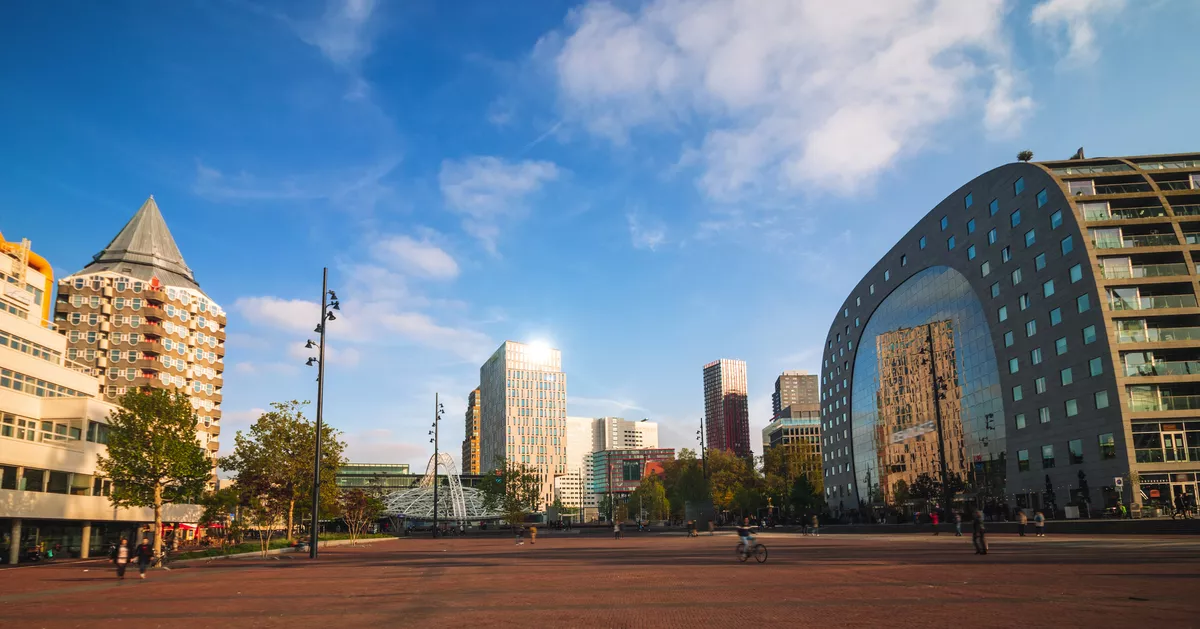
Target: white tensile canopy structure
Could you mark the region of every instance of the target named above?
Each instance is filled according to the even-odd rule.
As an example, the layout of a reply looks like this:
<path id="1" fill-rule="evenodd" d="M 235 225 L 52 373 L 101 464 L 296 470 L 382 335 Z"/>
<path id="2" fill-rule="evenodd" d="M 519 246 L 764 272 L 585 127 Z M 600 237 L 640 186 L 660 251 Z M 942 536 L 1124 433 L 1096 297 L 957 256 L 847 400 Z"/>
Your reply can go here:
<path id="1" fill-rule="evenodd" d="M 438 519 L 446 521 L 470 521 L 496 519 L 501 518 L 503 514 L 485 509 L 483 495 L 475 488 L 463 487 L 453 458 L 448 453 L 442 453 L 435 457 L 430 457 L 425 474 L 417 487 L 391 493 L 384 500 L 384 514 L 393 517 L 402 517 L 409 520 L 431 521 L 434 516 L 434 482 L 439 469 L 449 480 L 449 486 L 439 487 L 437 509 Z"/>

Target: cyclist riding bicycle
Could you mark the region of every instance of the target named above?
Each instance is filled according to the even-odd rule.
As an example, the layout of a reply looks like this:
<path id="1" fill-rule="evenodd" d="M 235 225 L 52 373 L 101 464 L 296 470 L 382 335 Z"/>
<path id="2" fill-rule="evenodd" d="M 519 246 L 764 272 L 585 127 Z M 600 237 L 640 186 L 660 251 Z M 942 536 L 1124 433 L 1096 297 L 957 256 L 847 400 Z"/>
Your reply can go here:
<path id="1" fill-rule="evenodd" d="M 748 554 L 753 552 L 754 542 L 754 538 L 751 533 L 749 519 L 748 517 L 744 519 L 743 524 L 737 528 L 737 533 L 743 545 L 743 553 Z"/>

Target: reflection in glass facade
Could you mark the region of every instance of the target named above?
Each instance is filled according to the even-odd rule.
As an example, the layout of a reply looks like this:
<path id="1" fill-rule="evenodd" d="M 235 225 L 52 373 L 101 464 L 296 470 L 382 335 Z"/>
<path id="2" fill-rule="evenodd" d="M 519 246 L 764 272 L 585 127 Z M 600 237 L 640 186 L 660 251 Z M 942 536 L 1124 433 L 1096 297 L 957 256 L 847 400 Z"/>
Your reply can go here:
<path id="1" fill-rule="evenodd" d="M 882 302 L 868 322 L 854 363 L 852 435 L 855 477 L 859 497 L 869 504 L 893 503 L 898 482 L 910 487 L 923 473 L 936 481 L 941 479 L 941 450 L 945 452 L 947 470 L 953 486 L 973 497 L 1004 495 L 1005 454 L 1004 411 L 998 369 L 986 315 L 965 277 L 948 267 L 938 265 L 915 274 Z M 940 410 L 942 442 L 939 447 L 935 410 Z"/>

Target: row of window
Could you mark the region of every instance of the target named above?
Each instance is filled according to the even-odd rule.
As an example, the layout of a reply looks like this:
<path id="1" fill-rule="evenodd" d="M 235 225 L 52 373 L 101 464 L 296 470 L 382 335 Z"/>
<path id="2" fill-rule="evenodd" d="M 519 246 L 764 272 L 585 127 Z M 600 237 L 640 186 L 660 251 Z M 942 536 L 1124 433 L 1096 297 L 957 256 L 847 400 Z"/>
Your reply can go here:
<path id="1" fill-rule="evenodd" d="M 71 281 L 75 289 L 81 290 L 87 287 L 98 291 L 107 286 L 113 286 L 117 292 L 123 292 L 131 289 L 134 293 L 139 294 L 151 287 L 142 281 L 130 280 L 123 277 L 111 278 L 97 275 L 76 277 Z M 189 305 L 194 298 L 198 303 L 198 311 L 203 312 L 209 312 L 215 316 L 223 315 L 224 311 L 204 297 L 200 296 L 194 296 L 188 291 L 183 289 L 167 288 L 166 292 L 169 299 L 179 301 L 185 305 Z"/>
<path id="2" fill-rule="evenodd" d="M 1104 460 L 1116 458 L 1116 447 L 1113 433 L 1106 433 L 1098 436 L 1099 459 Z M 1068 441 L 1067 448 L 1067 462 L 1071 465 L 1078 465 L 1084 463 L 1085 457 L 1082 438 Z M 1041 446 L 1041 468 L 1044 470 L 1056 467 L 1056 457 L 1053 443 Z M 1018 450 L 1017 457 L 1018 471 L 1023 472 L 1031 470 L 1029 450 Z"/>
<path id="3" fill-rule="evenodd" d="M 29 311 L 4 301 L 0 300 L 0 312 L 6 312 L 22 319 L 28 319 L 29 315 Z"/>
<path id="4" fill-rule="evenodd" d="M 82 430 L 66 423 L 46 420 L 35 420 L 14 415 L 10 413 L 2 413 L 0 417 L 0 436 L 25 441 L 49 443 L 75 441 L 79 441 L 82 436 Z"/>
<path id="5" fill-rule="evenodd" d="M 62 357 L 61 353 L 57 351 L 2 330 L 0 330 L 0 346 L 6 347 L 56 364 L 61 364 Z"/>
<path id="6" fill-rule="evenodd" d="M 90 397 L 89 394 L 84 393 L 38 378 L 19 373 L 9 369 L 0 368 L 0 387 L 6 388 L 40 397 Z"/>

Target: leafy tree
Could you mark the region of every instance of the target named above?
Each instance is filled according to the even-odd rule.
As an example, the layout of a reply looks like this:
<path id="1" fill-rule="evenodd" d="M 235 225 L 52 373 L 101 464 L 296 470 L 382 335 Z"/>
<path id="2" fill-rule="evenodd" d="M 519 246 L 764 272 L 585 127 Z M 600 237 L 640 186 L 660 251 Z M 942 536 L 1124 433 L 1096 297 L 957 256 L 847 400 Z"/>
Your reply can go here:
<path id="1" fill-rule="evenodd" d="M 1023 150 L 1018 153 L 1017 158 L 1020 161 L 1025 162 L 1029 162 L 1033 157 L 1033 152 L 1030 150 Z"/>
<path id="2" fill-rule="evenodd" d="M 685 448 L 681 450 L 677 459 L 664 464 L 664 471 L 661 478 L 672 515 L 680 518 L 684 517 L 687 504 L 705 503 L 712 498 L 708 482 L 704 476 L 702 463 L 697 457 L 694 451 Z"/>
<path id="3" fill-rule="evenodd" d="M 246 433 L 237 431 L 233 453 L 220 461 L 221 468 L 236 472 L 238 486 L 256 496 L 259 503 L 282 501 L 288 541 L 293 539 L 298 507 L 301 513 L 309 510 L 312 494 L 315 423 L 306 419 L 301 409 L 307 402 L 289 401 L 272 403 L 272 410 L 262 414 Z M 344 463 L 343 453 L 345 445 L 338 437 L 339 433 L 327 425 L 322 425 L 321 502 L 327 508 L 337 502 L 336 472 Z"/>
<path id="4" fill-rule="evenodd" d="M 737 494 L 739 490 L 756 486 L 756 480 L 754 471 L 747 460 L 729 451 L 714 449 L 708 451 L 709 482 L 713 504 L 719 509 L 727 511 L 738 508 Z"/>
<path id="5" fill-rule="evenodd" d="M 485 507 L 489 510 L 500 510 L 509 524 L 514 525 L 524 521 L 526 515 L 538 510 L 540 491 L 542 480 L 535 468 L 519 463 L 510 462 L 502 458 L 498 467 L 487 474 L 489 478 L 484 481 L 480 487 Z"/>
<path id="6" fill-rule="evenodd" d="M 370 525 L 378 519 L 383 510 L 384 506 L 381 500 L 360 488 L 342 490 L 339 495 L 338 508 L 341 516 L 347 525 L 351 540 L 356 540 L 362 536 Z"/>
<path id="7" fill-rule="evenodd" d="M 201 525 L 219 524 L 223 529 L 223 540 L 232 543 L 239 543 L 244 534 L 244 518 L 240 512 L 245 502 L 237 486 L 233 485 L 205 493 L 200 502 L 205 508 L 200 520 Z"/>
<path id="8" fill-rule="evenodd" d="M 897 506 L 903 505 L 909 501 L 912 496 L 907 482 L 903 480 L 897 480 L 893 487 L 893 504 Z"/>
<path id="9" fill-rule="evenodd" d="M 172 393 L 162 389 L 131 390 L 121 398 L 119 407 L 110 415 L 107 455 L 98 455 L 98 470 L 112 481 L 111 503 L 118 507 L 152 507 L 154 512 L 154 554 L 161 554 L 162 506 L 169 503 L 185 503 L 199 498 L 212 474 L 212 463 L 196 439 L 196 416 L 187 396 L 179 392 Z"/>
<path id="10" fill-rule="evenodd" d="M 270 546 L 270 542 L 276 530 L 283 524 L 286 511 L 286 502 L 265 494 L 245 493 L 243 499 L 245 504 L 241 512 L 246 516 L 248 525 L 257 531 L 262 556 L 266 556 Z"/>
<path id="11" fill-rule="evenodd" d="M 800 475 L 793 482 L 788 498 L 793 511 L 797 515 L 813 512 L 821 511 L 824 505 L 822 494 L 823 490 L 818 490 L 810 481 L 807 475 Z"/>
<path id="12" fill-rule="evenodd" d="M 657 474 L 649 474 L 641 482 L 636 490 L 630 495 L 629 502 L 633 507 L 644 513 L 646 518 L 650 520 L 660 520 L 668 518 L 670 514 L 670 502 L 667 497 L 665 488 Z"/>
<path id="13" fill-rule="evenodd" d="M 910 489 L 910 493 L 912 497 L 927 503 L 937 500 L 941 493 L 941 483 L 935 480 L 928 473 L 922 473 L 917 476 Z"/>

